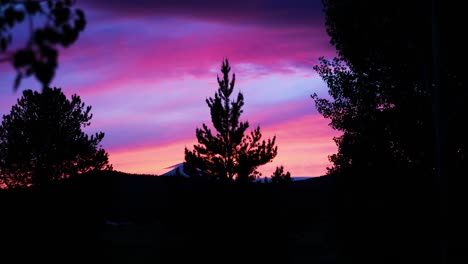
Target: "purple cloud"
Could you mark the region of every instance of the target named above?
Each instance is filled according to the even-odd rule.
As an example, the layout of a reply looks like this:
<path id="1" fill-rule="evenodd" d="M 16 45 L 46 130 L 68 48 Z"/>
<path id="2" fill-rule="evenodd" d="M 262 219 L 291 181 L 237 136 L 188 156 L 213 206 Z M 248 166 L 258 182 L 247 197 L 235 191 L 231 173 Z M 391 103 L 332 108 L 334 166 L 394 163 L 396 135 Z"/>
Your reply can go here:
<path id="1" fill-rule="evenodd" d="M 133 17 L 165 16 L 170 17 L 180 17 L 206 21 L 212 21 L 233 24 L 258 25 L 275 27 L 292 26 L 300 26 L 307 27 L 323 23 L 322 5 L 320 0 L 246 0 L 230 1 L 208 0 L 137 0 L 133 1 L 123 0 L 106 1 L 102 0 L 83 0 L 79 3 L 104 13 L 112 13 L 124 18 Z"/>

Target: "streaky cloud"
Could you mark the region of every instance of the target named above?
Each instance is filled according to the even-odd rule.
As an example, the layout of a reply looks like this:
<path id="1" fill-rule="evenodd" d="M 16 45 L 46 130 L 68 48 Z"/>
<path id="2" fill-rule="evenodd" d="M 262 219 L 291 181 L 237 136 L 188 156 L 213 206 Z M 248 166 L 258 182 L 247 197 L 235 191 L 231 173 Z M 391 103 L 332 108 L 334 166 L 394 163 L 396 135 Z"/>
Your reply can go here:
<path id="1" fill-rule="evenodd" d="M 241 0 L 235 1 L 201 0 L 196 1 L 190 0 L 136 0 L 132 1 L 122 0 L 114 0 L 110 2 L 106 0 L 81 0 L 80 4 L 93 9 L 127 18 L 132 17 L 141 17 L 162 16 L 187 18 L 205 21 L 213 21 L 234 24 L 260 25 L 270 27 L 298 26 L 302 26 L 306 27 L 312 25 L 323 24 L 322 4 L 320 0 Z"/>

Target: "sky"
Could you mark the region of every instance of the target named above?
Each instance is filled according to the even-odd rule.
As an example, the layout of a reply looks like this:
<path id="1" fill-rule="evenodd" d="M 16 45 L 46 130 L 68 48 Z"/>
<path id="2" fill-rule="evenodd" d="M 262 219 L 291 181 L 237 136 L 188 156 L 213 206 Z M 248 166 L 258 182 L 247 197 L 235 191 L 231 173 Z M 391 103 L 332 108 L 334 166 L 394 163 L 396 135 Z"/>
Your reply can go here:
<path id="1" fill-rule="evenodd" d="M 218 87 L 216 80 L 223 59 L 228 58 L 236 78 L 235 93 L 242 91 L 245 99 L 244 112 L 241 119 L 251 124 L 249 131 L 259 125 L 264 138 L 277 137 L 278 154 L 273 161 L 259 168 L 264 177 L 271 175 L 276 166 L 282 165 L 294 176 L 319 176 L 325 174 L 329 156 L 338 150 L 332 138 L 339 134 L 328 126 L 329 122 L 318 113 L 310 95 L 316 93 L 322 97 L 327 97 L 327 87 L 313 69 L 320 57 L 332 58 L 335 52 L 326 33 L 320 0 L 241 0 L 235 1 L 191 0 L 113 0 L 78 0 L 77 6 L 83 9 L 87 18 L 87 27 L 75 44 L 68 48 L 60 50 L 59 67 L 51 86 L 61 88 L 66 95 L 78 94 L 85 103 L 92 106 L 92 125 L 85 130 L 90 133 L 101 131 L 106 133 L 102 145 L 107 152 L 115 170 L 131 173 L 162 174 L 171 166 L 184 161 L 184 147 L 191 149 L 196 142 L 195 130 L 204 123 L 211 124 L 209 110 L 204 100 L 214 95 Z M 22 82 L 20 89 L 14 93 L 12 86 L 15 74 L 10 65 L 0 64 L 0 114 L 7 114 L 25 89 L 40 89 L 39 83 L 32 78 Z"/>

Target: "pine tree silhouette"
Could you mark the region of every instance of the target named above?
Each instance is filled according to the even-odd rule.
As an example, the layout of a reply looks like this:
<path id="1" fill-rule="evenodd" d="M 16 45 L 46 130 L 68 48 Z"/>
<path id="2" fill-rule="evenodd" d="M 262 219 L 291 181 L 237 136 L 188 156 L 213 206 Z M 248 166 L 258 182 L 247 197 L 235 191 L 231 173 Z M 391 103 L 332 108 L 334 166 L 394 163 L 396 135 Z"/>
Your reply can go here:
<path id="1" fill-rule="evenodd" d="M 185 166 L 184 170 L 193 176 L 204 176 L 223 181 L 228 181 L 235 180 L 239 182 L 248 182 L 255 179 L 261 175 L 256 169 L 259 166 L 271 161 L 277 155 L 277 148 L 275 145 L 275 138 L 261 141 L 260 127 L 258 127 L 249 134 L 245 134 L 250 123 L 239 121 L 240 116 L 243 112 L 244 99 L 243 94 L 239 92 L 236 100 L 231 101 L 230 97 L 233 92 L 235 83 L 235 74 L 232 75 L 232 80 L 229 79 L 230 66 L 227 58 L 222 64 L 221 71 L 223 75 L 223 79 L 217 78 L 219 86 L 214 98 L 210 97 L 206 101 L 210 110 L 213 127 L 218 132 L 215 136 L 206 124 L 203 124 L 201 129 L 197 127 L 196 134 L 199 144 L 194 146 L 194 150 L 191 151 L 185 148 Z"/>
<path id="2" fill-rule="evenodd" d="M 286 185 L 292 182 L 292 180 L 291 175 L 289 171 L 285 173 L 284 171 L 284 167 L 282 166 L 278 167 L 276 167 L 276 169 L 271 176 L 271 181 L 273 184 L 277 184 Z"/>

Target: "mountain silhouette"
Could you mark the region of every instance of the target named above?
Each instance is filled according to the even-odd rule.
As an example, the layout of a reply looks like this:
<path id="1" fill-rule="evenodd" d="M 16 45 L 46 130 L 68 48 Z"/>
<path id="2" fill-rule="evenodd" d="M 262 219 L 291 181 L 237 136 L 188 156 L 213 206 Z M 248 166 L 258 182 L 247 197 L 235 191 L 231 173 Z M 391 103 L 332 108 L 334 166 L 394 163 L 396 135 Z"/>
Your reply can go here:
<path id="1" fill-rule="evenodd" d="M 164 168 L 167 169 L 171 169 L 168 171 L 164 173 L 159 176 L 178 176 L 189 177 L 189 175 L 184 172 L 184 163 L 180 163 Z"/>

